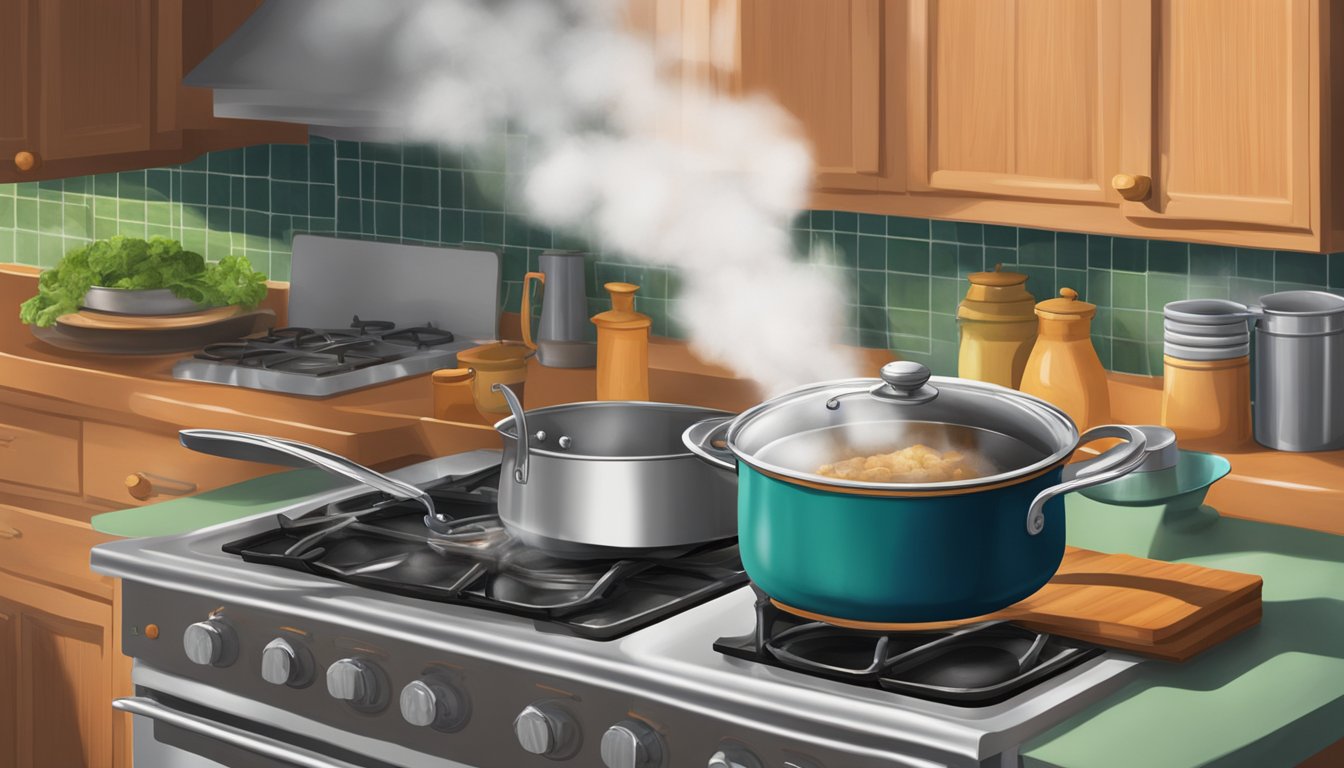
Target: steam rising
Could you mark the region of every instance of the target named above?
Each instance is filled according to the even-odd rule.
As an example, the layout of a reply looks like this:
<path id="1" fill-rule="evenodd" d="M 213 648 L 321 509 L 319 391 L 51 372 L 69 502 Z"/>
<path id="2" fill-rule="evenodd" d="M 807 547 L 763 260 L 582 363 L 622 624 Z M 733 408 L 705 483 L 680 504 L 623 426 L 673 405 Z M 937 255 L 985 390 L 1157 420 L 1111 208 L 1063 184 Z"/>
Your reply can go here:
<path id="1" fill-rule="evenodd" d="M 766 99 L 732 99 L 676 77 L 655 57 L 652 42 L 630 33 L 624 14 L 629 0 L 409 0 L 395 3 L 344 0 L 325 4 L 323 27 L 312 34 L 326 55 L 339 52 L 342 38 L 367 38 L 369 27 L 378 28 L 405 90 L 395 99 L 410 138 L 468 150 L 486 145 L 505 129 L 528 134 L 531 164 L 520 198 L 533 219 L 552 228 L 592 234 L 604 245 L 643 263 L 681 268 L 683 280 L 681 323 L 699 355 L 760 382 L 767 391 L 854 374 L 855 362 L 841 346 L 845 294 L 827 270 L 816 268 L 825 255 L 812 253 L 807 263 L 794 260 L 790 221 L 806 204 L 812 168 L 810 154 L 788 115 Z"/>

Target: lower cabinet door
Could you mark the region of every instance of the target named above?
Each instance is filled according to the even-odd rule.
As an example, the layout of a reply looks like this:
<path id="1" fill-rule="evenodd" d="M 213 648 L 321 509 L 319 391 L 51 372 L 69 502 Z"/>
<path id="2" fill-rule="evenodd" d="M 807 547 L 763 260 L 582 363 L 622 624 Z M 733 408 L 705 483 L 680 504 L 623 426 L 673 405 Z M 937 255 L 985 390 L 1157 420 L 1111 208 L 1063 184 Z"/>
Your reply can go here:
<path id="1" fill-rule="evenodd" d="M 0 572 L 0 612 L 14 631 L 7 636 L 12 647 L 6 655 L 10 662 L 0 662 L 0 675 L 13 675 L 13 704 L 8 710 L 0 704 L 0 713 L 7 721 L 0 724 L 0 735 L 11 729 L 14 736 L 7 742 L 16 745 L 13 765 L 23 768 L 112 768 L 114 761 L 111 700 L 114 649 L 111 605 Z"/>

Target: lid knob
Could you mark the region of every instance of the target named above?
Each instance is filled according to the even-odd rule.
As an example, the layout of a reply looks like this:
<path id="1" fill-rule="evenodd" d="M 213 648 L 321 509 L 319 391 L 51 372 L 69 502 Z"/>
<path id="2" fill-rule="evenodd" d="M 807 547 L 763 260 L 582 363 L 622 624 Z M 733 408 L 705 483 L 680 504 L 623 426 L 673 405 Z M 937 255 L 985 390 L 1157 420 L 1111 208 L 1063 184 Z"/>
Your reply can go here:
<path id="1" fill-rule="evenodd" d="M 904 404 L 918 404 L 930 401 L 937 397 L 939 391 L 927 383 L 931 376 L 931 371 L 924 365 L 914 361 L 894 361 L 883 366 L 879 373 L 884 383 L 874 388 L 870 392 L 874 397 Z"/>
<path id="2" fill-rule="evenodd" d="M 1060 296 L 1070 301 L 1074 301 L 1078 299 L 1079 294 L 1076 290 L 1068 287 L 1060 289 Z"/>

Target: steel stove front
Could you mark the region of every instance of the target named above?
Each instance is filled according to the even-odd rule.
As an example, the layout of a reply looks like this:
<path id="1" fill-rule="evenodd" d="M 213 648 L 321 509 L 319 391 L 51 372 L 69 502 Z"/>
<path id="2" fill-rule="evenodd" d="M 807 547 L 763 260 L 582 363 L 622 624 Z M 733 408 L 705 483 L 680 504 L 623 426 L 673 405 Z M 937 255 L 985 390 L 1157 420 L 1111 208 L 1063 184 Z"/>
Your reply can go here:
<path id="1" fill-rule="evenodd" d="M 735 572 L 723 551 L 664 582 L 651 566 L 620 580 L 623 588 L 597 591 L 616 601 L 602 609 L 583 600 L 615 565 L 572 566 L 539 578 L 551 565 L 500 541 L 480 512 L 490 501 L 478 498 L 461 508 L 462 538 L 452 544 L 448 565 L 421 556 L 444 557 L 389 504 L 377 513 L 345 514 L 369 506 L 364 490 L 349 488 L 294 502 L 266 514 L 181 536 L 121 541 L 94 548 L 94 569 L 123 579 L 123 645 L 135 661 L 136 694 L 117 705 L 136 714 L 138 763 L 179 766 L 171 759 L 214 760 L 183 765 L 286 765 L 378 768 L 731 767 L 851 768 L 1015 765 L 1017 745 L 1116 689 L 1138 659 L 1110 652 L 1083 655 L 1022 692 L 974 707 L 924 700 L 879 683 L 862 685 L 724 653 L 714 648 L 716 638 L 755 637 L 758 601 L 751 589 L 730 581 L 687 602 L 684 597 Z M 406 482 L 481 497 L 471 485 L 497 465 L 498 452 L 474 452 L 425 462 L 393 473 Z M 1018 638 L 1011 654 L 1042 659 L 1064 652 L 1047 641 Z M 474 580 L 457 572 L 460 545 L 481 571 Z M 585 620 L 606 615 L 596 626 L 621 629 L 597 640 Z M 411 544 L 416 562 L 401 559 L 403 544 Z M 784 647 L 801 654 L 807 644 L 785 640 Z M 672 610 L 640 611 L 672 601 Z M 643 615 L 622 627 L 620 616 Z"/>

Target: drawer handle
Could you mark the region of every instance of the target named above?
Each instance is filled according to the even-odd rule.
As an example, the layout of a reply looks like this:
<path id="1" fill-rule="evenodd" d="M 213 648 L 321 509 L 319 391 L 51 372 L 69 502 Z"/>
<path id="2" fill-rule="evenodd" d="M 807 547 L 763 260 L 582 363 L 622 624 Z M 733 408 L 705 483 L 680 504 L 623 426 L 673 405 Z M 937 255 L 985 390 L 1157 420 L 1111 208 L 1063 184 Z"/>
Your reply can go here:
<path id="1" fill-rule="evenodd" d="M 19 529 L 6 526 L 0 526 L 0 539 L 14 539 L 21 538 L 22 533 Z"/>
<path id="2" fill-rule="evenodd" d="M 127 476 L 124 481 L 129 494 L 137 500 L 147 500 L 156 495 L 161 495 L 181 496 L 193 493 L 198 489 L 196 484 L 164 477 L 150 473 L 142 472 L 137 472 Z"/>

